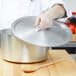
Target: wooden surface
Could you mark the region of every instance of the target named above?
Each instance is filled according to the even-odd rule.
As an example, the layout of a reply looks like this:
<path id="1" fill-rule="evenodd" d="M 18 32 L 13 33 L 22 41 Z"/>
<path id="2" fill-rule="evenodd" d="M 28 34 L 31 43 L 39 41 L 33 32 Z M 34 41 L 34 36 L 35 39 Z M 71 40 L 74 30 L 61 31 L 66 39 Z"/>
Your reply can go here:
<path id="1" fill-rule="evenodd" d="M 72 59 L 68 53 L 64 50 L 55 50 L 51 51 L 50 49 L 49 54 L 47 60 L 43 62 L 32 64 L 20 64 L 7 62 L 2 59 L 1 60 L 1 55 L 0 58 L 0 76 L 76 76 L 76 63 L 75 63 L 73 59 L 72 61 Z M 24 73 L 23 70 L 25 67 L 32 66 L 37 66 L 38 64 L 38 66 L 43 64 L 57 60 L 59 59 L 65 59 L 65 61 L 60 62 L 49 66 L 47 67 L 42 68 L 32 73 Z"/>
<path id="2" fill-rule="evenodd" d="M 76 34 L 73 34 L 72 37 L 71 42 L 76 42 Z"/>

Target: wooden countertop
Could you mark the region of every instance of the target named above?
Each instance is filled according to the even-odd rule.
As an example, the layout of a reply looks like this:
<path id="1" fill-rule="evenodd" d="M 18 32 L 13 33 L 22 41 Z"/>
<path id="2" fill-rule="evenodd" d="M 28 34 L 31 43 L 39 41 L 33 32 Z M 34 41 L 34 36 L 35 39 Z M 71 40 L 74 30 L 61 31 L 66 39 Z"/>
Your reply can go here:
<path id="1" fill-rule="evenodd" d="M 0 76 L 76 76 L 76 63 L 75 62 L 65 50 L 55 50 L 51 51 L 53 52 L 49 51 L 48 60 L 51 61 L 52 61 L 59 58 L 59 59 L 63 59 L 64 57 L 65 61 L 64 61 L 50 65 L 50 66 L 42 68 L 32 73 L 25 73 L 24 74 L 23 69 L 29 65 L 40 65 L 44 63 L 44 62 L 37 63 L 33 64 L 22 64 L 12 63 L 5 61 L 3 59 L 2 60 L 0 55 Z M 46 61 L 47 63 L 47 60 Z"/>
<path id="2" fill-rule="evenodd" d="M 71 42 L 76 42 L 76 34 L 73 34 L 72 37 Z"/>

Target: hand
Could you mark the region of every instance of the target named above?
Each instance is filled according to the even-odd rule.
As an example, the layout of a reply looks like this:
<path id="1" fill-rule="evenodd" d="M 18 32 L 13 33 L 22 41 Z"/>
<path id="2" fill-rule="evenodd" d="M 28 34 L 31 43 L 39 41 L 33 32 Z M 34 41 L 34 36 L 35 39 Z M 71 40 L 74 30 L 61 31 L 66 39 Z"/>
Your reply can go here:
<path id="1" fill-rule="evenodd" d="M 52 26 L 54 18 L 55 19 L 57 19 L 63 17 L 65 14 L 65 10 L 63 6 L 64 5 L 58 4 L 55 5 L 44 13 L 42 14 L 38 17 L 37 18 L 35 25 L 36 26 L 42 29 L 50 28 Z"/>
<path id="2" fill-rule="evenodd" d="M 42 29 L 46 29 L 51 27 L 53 23 L 53 19 L 50 17 L 48 12 L 46 12 L 37 17 L 37 19 L 35 23 L 35 27 L 36 26 Z"/>

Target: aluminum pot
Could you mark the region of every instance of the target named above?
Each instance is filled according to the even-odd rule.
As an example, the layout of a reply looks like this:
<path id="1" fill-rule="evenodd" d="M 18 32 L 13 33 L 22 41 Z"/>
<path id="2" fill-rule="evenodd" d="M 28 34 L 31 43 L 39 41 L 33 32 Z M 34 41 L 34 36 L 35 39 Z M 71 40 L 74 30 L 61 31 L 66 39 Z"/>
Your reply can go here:
<path id="1" fill-rule="evenodd" d="M 43 47 L 34 45 L 27 43 L 24 42 L 14 36 L 10 29 L 5 29 L 1 31 L 1 52 L 2 58 L 8 61 L 22 63 L 30 63 L 39 62 L 45 60 L 47 56 L 48 50 L 48 48 L 47 47 Z"/>

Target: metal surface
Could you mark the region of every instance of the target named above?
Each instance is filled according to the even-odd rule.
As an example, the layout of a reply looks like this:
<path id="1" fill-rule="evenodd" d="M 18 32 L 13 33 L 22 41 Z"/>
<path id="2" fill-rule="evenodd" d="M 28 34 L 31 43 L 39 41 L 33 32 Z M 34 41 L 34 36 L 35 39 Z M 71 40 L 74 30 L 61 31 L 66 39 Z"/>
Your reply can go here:
<path id="1" fill-rule="evenodd" d="M 65 47 L 63 48 L 67 47 L 71 47 L 69 48 L 73 47 L 71 48 L 76 48 L 76 42 L 69 42 L 69 43 L 59 46 L 56 47 Z"/>
<path id="2" fill-rule="evenodd" d="M 30 44 L 26 43 L 25 43 L 17 38 L 12 34 L 11 30 L 7 29 L 3 30 L 1 32 L 1 54 L 3 59 L 13 62 L 24 63 L 30 63 L 39 62 L 45 60 L 47 56 L 48 50 L 48 48 L 44 47 L 42 47 Z"/>
<path id="3" fill-rule="evenodd" d="M 31 16 L 26 16 L 28 17 L 25 17 L 18 19 L 13 23 L 11 29 L 12 27 L 12 31 L 16 37 L 17 37 L 25 42 L 26 42 L 37 45 L 42 46 L 48 46 L 46 47 L 52 46 L 50 47 L 63 45 L 68 42 L 69 42 L 72 36 L 72 34 L 69 28 L 64 24 L 60 22 L 56 21 L 53 22 L 53 27 L 49 28 L 49 29 L 37 31 L 37 27 L 34 26 L 34 25 L 36 18 Z"/>

